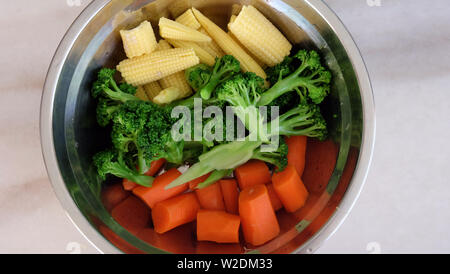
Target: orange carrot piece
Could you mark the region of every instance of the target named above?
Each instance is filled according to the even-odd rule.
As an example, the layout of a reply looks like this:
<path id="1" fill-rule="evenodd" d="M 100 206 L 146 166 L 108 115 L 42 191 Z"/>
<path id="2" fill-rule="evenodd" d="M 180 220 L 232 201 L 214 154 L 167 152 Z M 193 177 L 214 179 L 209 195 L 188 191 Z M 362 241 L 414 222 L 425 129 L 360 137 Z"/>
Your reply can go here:
<path id="1" fill-rule="evenodd" d="M 170 189 L 166 189 L 164 188 L 181 175 L 181 172 L 174 168 L 155 178 L 152 186 L 150 187 L 139 186 L 133 189 L 133 193 L 144 201 L 150 208 L 154 207 L 156 203 L 160 202 L 178 195 L 184 192 L 188 189 L 188 184 L 181 185 Z"/>
<path id="2" fill-rule="evenodd" d="M 130 196 L 129 192 L 125 191 L 122 187 L 121 184 L 112 184 L 114 185 L 106 186 L 102 191 L 101 196 L 101 200 L 103 204 L 107 211 L 111 211 L 112 209 L 124 200 Z"/>
<path id="3" fill-rule="evenodd" d="M 256 246 L 261 245 L 273 239 L 279 234 L 280 230 L 279 224 L 270 200 L 266 185 L 259 184 L 251 187 L 246 188 L 240 193 L 239 200 L 239 210 L 244 236 L 246 242 Z"/>
<path id="4" fill-rule="evenodd" d="M 197 214 L 197 241 L 210 241 L 220 243 L 239 243 L 239 236 L 240 218 L 239 216 L 227 213 L 225 211 L 205 210 L 200 210 Z"/>
<path id="5" fill-rule="evenodd" d="M 153 176 L 157 174 L 157 173 L 165 163 L 167 161 L 164 159 L 158 159 L 160 160 L 153 161 L 150 166 L 149 170 L 144 174 L 148 176 Z M 123 182 L 123 188 L 128 191 L 130 191 L 132 190 L 139 185 L 133 182 L 126 179 L 124 179 Z"/>
<path id="6" fill-rule="evenodd" d="M 206 174 L 189 182 L 189 189 L 192 190 L 196 190 L 194 189 L 198 186 L 197 185 L 203 182 L 209 177 L 211 173 L 207 173 L 209 174 Z"/>
<path id="7" fill-rule="evenodd" d="M 283 207 L 283 205 L 281 201 L 277 195 L 274 189 L 273 184 L 268 184 L 267 187 L 268 192 L 271 202 L 272 205 L 274 209 L 275 212 Z"/>
<path id="8" fill-rule="evenodd" d="M 111 215 L 117 222 L 131 233 L 135 234 L 149 225 L 151 213 L 149 208 L 141 200 L 136 197 L 131 196 L 119 204 L 112 210 Z"/>
<path id="9" fill-rule="evenodd" d="M 152 218 L 154 226 L 156 232 L 161 234 L 171 230 L 172 229 L 187 223 L 194 221 L 196 219 L 198 210 L 200 209 L 200 205 L 195 194 L 193 193 L 188 193 L 157 203 L 154 207 L 152 211 Z"/>
<path id="10" fill-rule="evenodd" d="M 200 204 L 203 209 L 216 210 L 225 210 L 225 206 L 222 193 L 221 188 L 219 183 L 215 183 L 205 188 L 195 190 L 198 200 Z"/>
<path id="11" fill-rule="evenodd" d="M 238 205 L 239 193 L 237 183 L 235 179 L 224 179 L 219 181 L 225 205 L 225 208 L 228 213 L 234 214 L 238 214 L 239 210 Z"/>
<path id="12" fill-rule="evenodd" d="M 305 162 L 307 142 L 307 137 L 305 136 L 294 136 L 286 138 L 286 142 L 288 146 L 288 157 L 287 155 L 289 165 L 293 165 L 296 169 L 299 176 L 301 178 L 303 174 L 305 166 Z"/>
<path id="13" fill-rule="evenodd" d="M 269 169 L 267 165 L 263 161 L 257 160 L 251 160 L 245 164 L 236 168 L 235 172 L 235 176 L 237 179 L 241 190 L 245 189 L 245 188 L 259 184 L 265 184 L 270 183 L 271 179 L 271 174 Z"/>
<path id="14" fill-rule="evenodd" d="M 304 206 L 309 194 L 307 190 L 302 181 L 298 175 L 296 169 L 293 165 L 288 165 L 284 171 L 274 174 L 272 180 L 274 189 L 277 195 L 281 201 L 286 211 L 290 212 L 294 212 Z"/>

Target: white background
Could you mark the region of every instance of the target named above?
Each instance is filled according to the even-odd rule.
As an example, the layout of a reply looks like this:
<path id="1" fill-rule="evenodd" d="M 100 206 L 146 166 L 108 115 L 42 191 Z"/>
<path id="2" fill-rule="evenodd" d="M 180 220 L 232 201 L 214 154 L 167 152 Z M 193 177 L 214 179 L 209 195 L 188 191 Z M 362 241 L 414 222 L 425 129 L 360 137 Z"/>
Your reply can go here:
<path id="1" fill-rule="evenodd" d="M 322 246 L 318 253 L 370 253 L 374 247 L 383 253 L 450 253 L 450 145 L 450 4 L 448 0 L 326 0 L 346 25 L 356 41 L 366 62 L 373 84 L 377 114 L 377 139 L 373 162 L 366 185 L 358 202 L 346 221 L 334 236 Z M 83 254 L 96 252 L 71 223 L 54 195 L 47 177 L 40 150 L 39 133 L 39 107 L 42 87 L 48 66 L 59 41 L 71 23 L 90 1 L 81 0 L 81 6 L 69 6 L 65 0 L 16 0 L 3 2 L 0 11 L 0 95 L 0 253 L 69 253 L 68 244 L 72 242 L 80 243 Z M 379 2 L 380 6 L 368 5 Z"/>

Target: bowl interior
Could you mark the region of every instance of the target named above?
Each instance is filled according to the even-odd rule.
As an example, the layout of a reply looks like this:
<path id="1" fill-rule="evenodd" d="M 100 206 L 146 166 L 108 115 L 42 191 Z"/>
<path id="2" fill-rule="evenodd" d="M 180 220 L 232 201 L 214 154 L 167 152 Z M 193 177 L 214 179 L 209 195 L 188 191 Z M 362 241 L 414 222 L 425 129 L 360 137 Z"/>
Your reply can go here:
<path id="1" fill-rule="evenodd" d="M 252 0 L 246 1 L 224 0 L 207 1 L 197 0 L 161 0 L 109 1 L 97 0 L 88 7 L 72 28 L 73 41 L 61 65 L 52 99 L 52 134 L 57 161 L 65 186 L 79 210 L 98 233 L 91 241 L 105 252 L 114 252 L 118 249 L 125 252 L 221 253 L 239 253 L 250 252 L 273 253 L 311 252 L 307 244 L 314 239 L 318 232 L 332 217 L 349 187 L 354 183 L 351 179 L 357 166 L 363 131 L 363 111 L 357 74 L 347 53 L 339 38 L 324 16 L 317 11 L 311 1 L 290 0 L 282 1 L 268 1 Z M 94 154 L 109 145 L 108 131 L 97 126 L 95 119 L 95 102 L 90 96 L 90 89 L 98 69 L 104 66 L 113 67 L 125 57 L 117 30 L 134 26 L 144 20 L 149 20 L 155 27 L 160 17 L 175 18 L 191 6 L 196 7 L 224 28 L 231 14 L 231 6 L 236 3 L 254 5 L 274 23 L 297 48 L 304 47 L 318 50 L 333 73 L 332 93 L 322 106 L 330 128 L 330 138 L 327 142 L 308 141 L 307 162 L 303 179 L 311 194 L 305 207 L 294 213 L 288 213 L 282 210 L 277 213 L 282 231 L 277 238 L 260 247 L 206 243 L 196 243 L 192 224 L 186 225 L 162 236 L 155 233 L 150 227 L 139 239 L 118 224 L 101 202 L 101 186 L 91 160 Z M 116 182 L 108 182 L 102 187 L 108 187 Z M 105 245 L 105 238 L 111 243 Z"/>

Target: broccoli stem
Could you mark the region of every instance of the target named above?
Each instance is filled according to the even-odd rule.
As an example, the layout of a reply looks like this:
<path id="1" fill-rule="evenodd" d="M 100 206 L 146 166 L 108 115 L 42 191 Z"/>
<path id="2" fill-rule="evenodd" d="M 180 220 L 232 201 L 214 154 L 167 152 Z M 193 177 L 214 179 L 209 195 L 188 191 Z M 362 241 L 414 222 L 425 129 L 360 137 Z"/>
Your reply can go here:
<path id="1" fill-rule="evenodd" d="M 126 165 L 118 163 L 113 163 L 108 172 L 115 176 L 121 178 L 125 178 L 131 181 L 143 186 L 150 187 L 154 179 L 153 177 L 138 174 L 127 167 Z"/>
<path id="2" fill-rule="evenodd" d="M 217 170 L 213 171 L 209 177 L 203 182 L 197 185 L 197 189 L 200 189 L 205 188 L 213 184 L 219 180 L 225 177 L 230 175 L 233 171 L 233 169 L 227 169 L 225 170 Z"/>
<path id="3" fill-rule="evenodd" d="M 299 77 L 301 73 L 305 70 L 306 66 L 302 65 L 293 73 L 287 77 L 279 81 L 275 84 L 268 90 L 262 94 L 260 99 L 257 104 L 259 106 L 264 106 L 268 105 L 273 101 L 279 97 L 289 92 L 294 90 L 299 87 L 309 85 L 308 80 L 309 76 L 308 78 Z"/>
<path id="4" fill-rule="evenodd" d="M 138 165 L 139 173 L 141 174 L 145 174 L 149 169 L 149 168 L 145 159 L 144 154 L 141 150 L 138 150 Z"/>
<path id="5" fill-rule="evenodd" d="M 123 92 L 119 89 L 114 81 L 111 81 L 111 85 L 114 87 L 115 91 L 114 91 L 109 88 L 105 88 L 104 91 L 112 100 L 120 101 L 124 103 L 128 101 L 136 101 L 140 100 L 140 99 L 133 95 L 126 93 Z"/>

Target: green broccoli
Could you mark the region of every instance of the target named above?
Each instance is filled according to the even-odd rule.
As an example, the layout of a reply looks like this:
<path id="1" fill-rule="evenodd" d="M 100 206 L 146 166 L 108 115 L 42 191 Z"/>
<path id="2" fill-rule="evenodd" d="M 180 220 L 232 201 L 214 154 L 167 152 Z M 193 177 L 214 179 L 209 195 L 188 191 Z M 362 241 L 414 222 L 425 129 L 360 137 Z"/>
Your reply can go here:
<path id="1" fill-rule="evenodd" d="M 261 94 L 264 90 L 264 80 L 254 73 L 248 72 L 241 74 L 239 74 L 221 84 L 216 91 L 216 96 L 218 99 L 226 102 L 233 107 L 234 112 L 244 125 L 246 129 L 251 130 L 256 129 L 256 132 L 250 132 L 257 134 L 258 138 L 261 138 L 266 141 L 266 139 L 262 131 L 264 128 L 264 119 L 257 108 L 257 104 L 260 100 Z"/>
<path id="2" fill-rule="evenodd" d="M 94 82 L 93 87 L 91 93 L 94 98 L 104 97 L 114 101 L 118 101 L 123 103 L 129 101 L 136 101 L 141 100 L 135 96 L 135 94 L 137 89 L 129 84 L 123 83 L 119 87 L 114 79 L 114 75 L 117 71 L 113 69 L 103 68 L 98 72 L 98 79 Z"/>
<path id="3" fill-rule="evenodd" d="M 259 149 L 254 151 L 254 153 L 251 159 L 255 159 L 260 160 L 273 165 L 276 166 L 278 171 L 283 171 L 286 167 L 288 163 L 288 157 L 287 159 L 288 150 L 288 146 L 284 138 L 280 136 L 279 141 L 278 148 L 276 151 L 272 152 L 266 152 Z"/>
<path id="4" fill-rule="evenodd" d="M 288 136 L 306 136 L 319 139 L 320 140 L 325 140 L 327 136 L 327 125 L 325 120 L 320 111 L 319 106 L 312 104 L 302 104 L 279 116 L 278 125 L 278 130 L 279 135 Z M 268 128 L 272 127 L 268 124 Z"/>
<path id="5" fill-rule="evenodd" d="M 230 55 L 226 55 L 221 58 L 217 58 L 211 74 L 207 82 L 199 91 L 200 96 L 205 100 L 210 99 L 212 94 L 216 88 L 218 86 L 225 81 L 232 77 L 236 74 L 240 72 L 240 63 L 237 59 Z M 190 78 L 200 75 L 200 73 L 194 71 L 190 73 L 194 75 L 187 78 L 190 82 L 194 81 Z M 203 79 L 196 81 L 198 82 L 202 82 L 205 80 Z"/>
<path id="6" fill-rule="evenodd" d="M 100 97 L 97 105 L 96 112 L 97 120 L 98 124 L 102 127 L 106 127 L 110 122 L 113 118 L 114 114 L 121 108 L 121 103 L 102 97 Z"/>
<path id="7" fill-rule="evenodd" d="M 204 64 L 200 64 L 186 70 L 185 73 L 186 79 L 190 86 L 196 91 L 200 90 L 202 88 L 207 85 L 211 77 L 213 69 L 209 66 Z"/>
<path id="8" fill-rule="evenodd" d="M 299 52 L 292 57 L 287 57 L 287 59 L 277 67 L 272 70 L 279 73 L 279 79 L 271 88 L 261 95 L 261 98 L 258 104 L 260 106 L 267 106 L 277 98 L 291 91 L 297 91 L 302 103 L 311 102 L 315 104 L 320 104 L 329 93 L 330 91 L 331 73 L 321 65 L 319 54 L 315 51 L 300 50 Z M 287 72 L 292 70 L 291 65 L 293 61 L 289 58 L 293 58 L 301 63 L 295 71 L 286 76 Z M 274 81 L 273 76 L 271 76 L 271 81 Z"/>
<path id="9" fill-rule="evenodd" d="M 140 185 L 148 187 L 152 185 L 154 178 L 149 176 L 139 174 L 138 172 L 130 168 L 125 162 L 123 158 L 123 154 L 115 150 L 110 149 L 110 150 L 103 151 L 96 154 L 93 158 L 93 162 L 97 169 L 98 173 L 102 180 L 106 180 L 107 174 L 111 174 L 118 177 L 127 179 Z"/>

